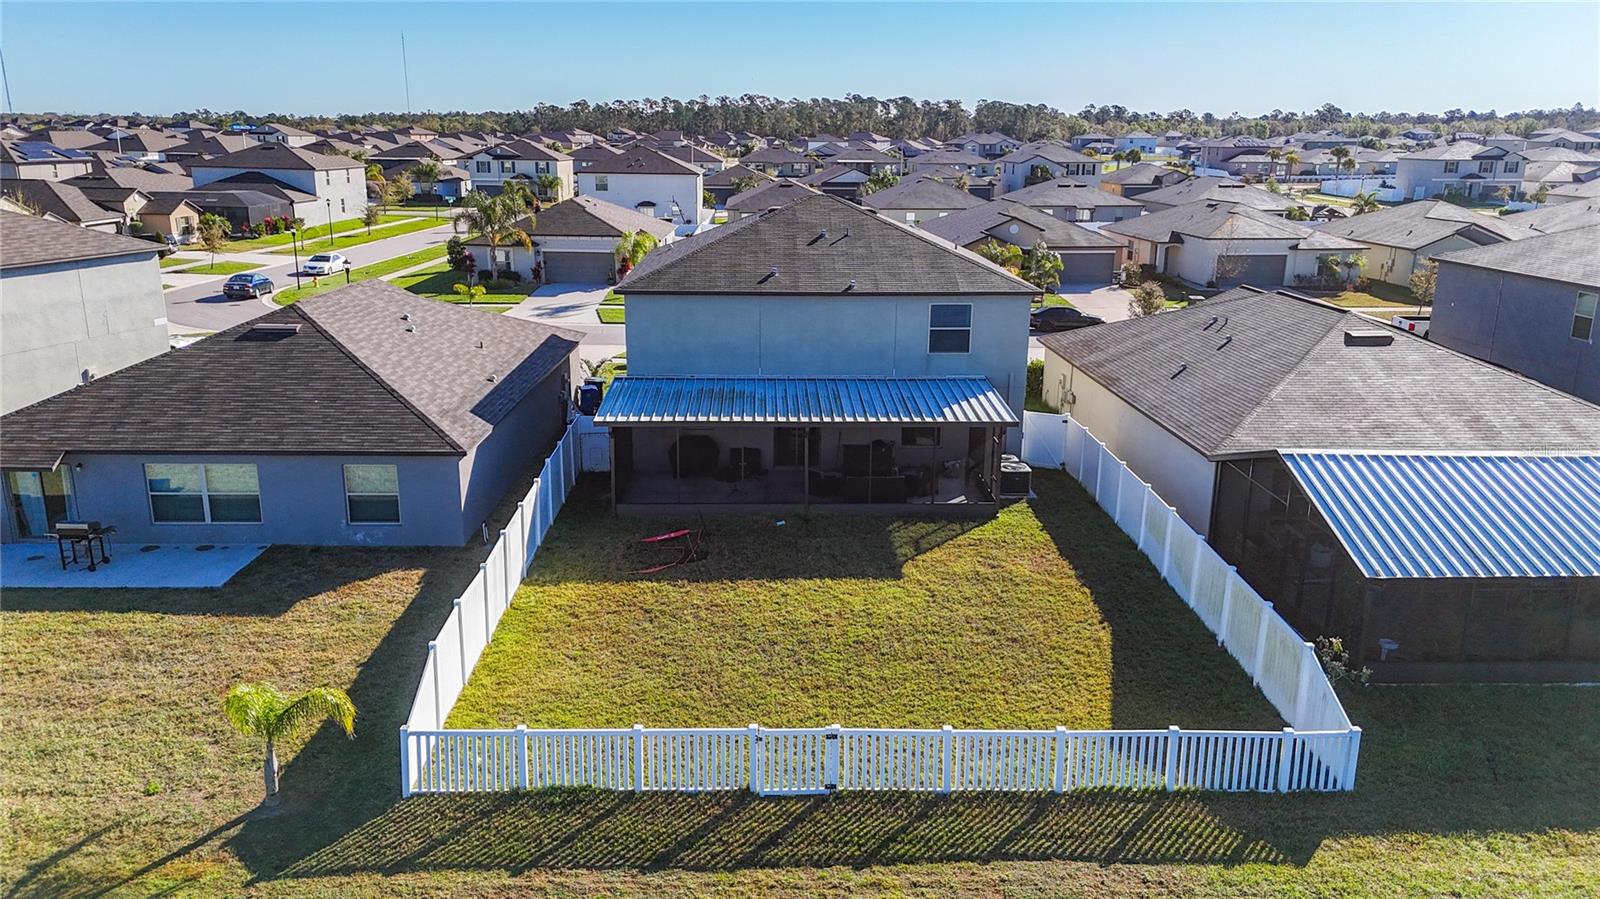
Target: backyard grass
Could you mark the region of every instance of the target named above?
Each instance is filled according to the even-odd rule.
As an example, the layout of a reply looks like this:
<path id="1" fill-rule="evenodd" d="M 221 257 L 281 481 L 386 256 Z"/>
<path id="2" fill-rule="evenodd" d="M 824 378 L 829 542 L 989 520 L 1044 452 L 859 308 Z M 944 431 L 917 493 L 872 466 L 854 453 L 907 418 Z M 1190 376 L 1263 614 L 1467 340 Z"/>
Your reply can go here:
<path id="1" fill-rule="evenodd" d="M 351 283 L 380 277 L 407 269 L 430 261 L 445 258 L 447 247 L 439 245 L 349 270 Z M 345 286 L 345 279 L 341 274 L 318 279 L 319 283 L 311 283 L 312 279 L 302 275 L 303 287 L 280 289 L 270 295 L 278 305 L 287 305 L 296 301 Z M 286 277 L 286 281 L 292 281 L 292 277 Z"/>
<path id="2" fill-rule="evenodd" d="M 1407 288 L 1379 281 L 1370 281 L 1361 289 L 1347 290 L 1337 295 L 1325 298 L 1327 302 L 1346 308 L 1370 308 L 1393 309 L 1398 313 L 1403 310 L 1417 311 L 1418 307 L 1414 294 Z"/>
<path id="3" fill-rule="evenodd" d="M 335 234 L 330 240 L 325 234 L 319 239 L 308 238 L 302 241 L 298 251 L 301 256 L 325 252 L 335 252 L 376 241 L 424 230 L 450 225 L 450 220 L 443 218 L 419 217 L 382 227 L 375 227 L 369 234 L 363 225 L 359 230 L 348 229 Z M 286 245 L 282 248 L 271 251 L 279 255 L 293 255 L 297 250 Z"/>
<path id="4" fill-rule="evenodd" d="M 454 290 L 454 285 L 464 282 L 464 276 L 450 268 L 447 261 L 434 266 L 392 279 L 392 283 L 419 295 L 451 303 L 466 304 L 468 300 Z M 487 292 L 477 299 L 475 305 L 498 304 L 508 307 L 516 305 L 526 299 L 531 290 L 531 285 L 511 285 L 512 289 Z"/>
<path id="5" fill-rule="evenodd" d="M 256 263 L 222 260 L 209 265 L 203 261 L 191 267 L 172 272 L 176 274 L 219 275 L 229 275 L 252 270 L 263 267 L 261 263 Z"/>
<path id="6" fill-rule="evenodd" d="M 1034 303 L 1032 308 L 1036 309 L 1047 307 L 1065 307 L 1072 308 L 1072 303 L 1057 293 L 1045 293 Z"/>
<path id="7" fill-rule="evenodd" d="M 259 237 L 227 241 L 220 252 L 236 253 L 240 252 L 267 251 L 279 247 L 288 247 L 291 242 L 291 235 L 286 232 Z M 330 232 L 327 224 L 313 225 L 308 223 L 306 227 L 299 232 L 303 241 L 312 241 L 318 238 L 326 238 Z M 357 230 L 364 230 L 366 226 L 360 219 L 347 219 L 334 222 L 332 228 L 335 235 Z M 380 224 L 390 224 L 414 217 L 404 214 L 386 214 L 380 217 Z"/>
<path id="8" fill-rule="evenodd" d="M 1600 690 L 1564 687 L 1384 687 L 1343 693 L 1352 718 L 1365 728 L 1358 790 L 1351 794 L 1286 796 L 1102 791 L 1063 795 L 844 794 L 820 798 L 758 799 L 747 794 L 618 794 L 573 790 L 397 799 L 397 739 L 430 640 L 476 569 L 478 551 L 275 548 L 222 589 L 194 591 L 6 591 L 0 633 L 8 670 L 0 682 L 0 803 L 7 825 L 0 875 L 7 896 L 354 896 L 493 895 L 602 896 L 997 896 L 1412 897 L 1591 896 L 1600 859 L 1600 815 L 1592 773 L 1600 767 Z M 1160 623 L 1190 630 L 1147 568 L 1082 492 L 1055 473 L 1038 476 L 1039 512 L 1018 511 L 976 527 L 864 517 L 852 522 L 823 517 L 744 535 L 713 518 L 710 560 L 663 577 L 660 590 L 680 599 L 697 586 L 785 604 L 786 577 L 830 579 L 839 595 L 812 594 L 814 607 L 785 629 L 818 634 L 818 651 L 884 652 L 888 660 L 862 659 L 876 678 L 913 651 L 873 637 L 880 622 L 897 635 L 928 632 L 892 608 L 857 624 L 855 636 L 831 627 L 899 579 L 911 579 L 904 595 L 945 616 L 961 614 L 925 591 L 947 583 L 970 604 L 1021 603 L 1023 623 L 973 608 L 959 618 L 979 627 L 1034 636 L 1044 607 L 1081 611 L 1062 623 L 1110 658 L 1110 715 L 1163 716 L 1174 706 L 1217 704 L 1207 690 L 1237 697 L 1237 671 L 1219 678 L 1208 647 L 1161 631 Z M 226 728 L 219 706 L 229 684 L 267 679 L 289 689 L 324 683 L 349 689 L 360 711 L 353 742 L 326 727 L 302 746 L 283 747 L 284 801 L 272 814 L 252 814 L 260 792 L 260 746 Z M 602 540 L 670 527 L 666 519 L 610 523 L 591 507 L 599 485 L 586 484 L 558 520 L 534 570 L 561 565 L 566 575 L 537 575 L 512 613 L 526 618 L 532 597 L 584 591 L 604 610 L 612 584 L 643 600 L 661 627 L 708 605 L 692 596 L 674 606 L 652 599 L 646 584 L 616 575 L 628 552 Z M 1016 674 L 995 670 L 1022 655 L 1007 647 L 975 686 L 989 696 L 1005 680 L 1022 692 L 1003 715 L 1039 706 L 1035 661 Z M 919 700 L 920 672 L 881 701 L 883 709 L 957 711 L 968 706 L 934 673 L 935 697 Z M 1099 634 L 1084 628 L 1083 598 L 1049 599 L 1058 582 L 1088 593 L 1105 623 Z M 834 707 L 805 716 L 820 721 L 860 703 L 829 683 L 806 684 Z M 658 679 L 627 654 L 640 686 L 624 685 L 623 700 L 641 709 Z M 1092 711 L 1104 700 L 1103 686 L 1070 684 L 1061 704 Z M 928 553 L 957 554 L 966 578 L 921 570 Z M 732 705 L 709 692 L 727 687 L 721 677 L 680 701 L 698 708 Z M 579 666 L 618 645 L 560 647 Z M 843 669 L 839 659 L 801 660 L 816 676 Z M 742 711 L 765 698 L 751 686 L 733 685 Z M 970 646 L 995 646 L 995 635 L 941 635 Z M 1015 587 L 986 568 L 993 562 L 1028 579 Z M 1021 558 L 1033 558 L 1056 576 L 1033 579 Z M 745 627 L 765 616 L 740 608 L 734 620 Z M 730 662 L 760 671 L 770 661 Z"/>

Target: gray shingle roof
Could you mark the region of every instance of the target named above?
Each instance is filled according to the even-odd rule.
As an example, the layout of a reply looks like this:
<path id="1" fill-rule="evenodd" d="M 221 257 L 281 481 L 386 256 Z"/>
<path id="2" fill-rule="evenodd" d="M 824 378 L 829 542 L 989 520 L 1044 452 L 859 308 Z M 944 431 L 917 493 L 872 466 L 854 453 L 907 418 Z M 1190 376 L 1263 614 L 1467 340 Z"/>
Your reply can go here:
<path id="1" fill-rule="evenodd" d="M 1189 204 L 1103 225 L 1103 231 L 1160 243 L 1173 242 L 1177 235 L 1208 240 L 1299 240 L 1308 242 L 1307 249 L 1363 249 L 1364 244 L 1316 231 L 1307 226 L 1248 207 L 1219 202 Z"/>
<path id="2" fill-rule="evenodd" d="M 1504 218 L 1488 216 L 1441 201 L 1416 201 L 1372 212 L 1315 225 L 1319 231 L 1368 244 L 1415 250 L 1456 234 L 1476 230 L 1503 240 L 1516 240 L 1531 236 L 1533 232 Z"/>
<path id="3" fill-rule="evenodd" d="M 579 196 L 546 207 L 534 215 L 534 226 L 528 233 L 536 241 L 546 238 L 571 236 L 620 237 L 624 234 L 642 230 L 660 239 L 673 234 L 675 226 L 671 223 L 588 196 Z M 479 236 L 465 241 L 470 245 L 487 246 L 487 240 Z M 528 218 L 523 218 L 518 223 L 519 228 L 528 229 Z"/>
<path id="4" fill-rule="evenodd" d="M 1506 216 L 1505 221 L 1540 233 L 1555 233 L 1563 231 L 1600 225 L 1600 200 L 1584 202 L 1573 202 L 1551 205 Z"/>
<path id="5" fill-rule="evenodd" d="M 1600 227 L 1586 227 L 1547 234 L 1522 240 L 1448 252 L 1435 257 L 1438 261 L 1472 266 L 1595 288 L 1600 287 Z"/>
<path id="6" fill-rule="evenodd" d="M 90 230 L 71 224 L 8 212 L 0 212 L 0 242 L 5 250 L 0 255 L 0 268 L 8 269 L 70 261 L 147 254 L 154 257 L 159 248 L 157 244 L 120 235 Z"/>
<path id="7" fill-rule="evenodd" d="M 352 158 L 320 154 L 305 149 L 272 142 L 267 142 L 221 156 L 197 159 L 190 164 L 192 168 L 234 168 L 264 170 L 339 170 L 353 168 L 364 168 L 364 164 Z"/>
<path id="8" fill-rule="evenodd" d="M 1130 185 L 1153 184 L 1158 183 L 1161 178 L 1173 175 L 1183 175 L 1184 179 L 1188 177 L 1177 170 L 1151 163 L 1140 162 L 1133 165 L 1120 168 L 1102 175 L 1100 183 L 1112 183 Z"/>
<path id="9" fill-rule="evenodd" d="M 70 223 L 81 225 L 121 221 L 122 215 L 98 204 L 79 187 L 72 184 L 35 179 L 6 179 L 0 182 L 0 193 L 22 197 L 33 202 L 42 211 Z"/>
<path id="10" fill-rule="evenodd" d="M 776 165 L 815 162 L 809 157 L 780 147 L 764 147 L 755 150 L 751 153 L 741 158 L 741 162 L 747 164 L 755 163 Z"/>
<path id="11" fill-rule="evenodd" d="M 740 164 L 736 164 L 704 176 L 703 183 L 706 188 L 731 186 L 737 181 L 747 178 L 753 178 L 758 182 L 765 182 L 771 180 L 772 176 Z"/>
<path id="12" fill-rule="evenodd" d="M 1041 338 L 1042 343 L 1197 451 L 1213 459 L 1288 449 L 1314 450 L 1591 451 L 1600 444 L 1600 407 L 1395 329 L 1390 345 L 1347 345 L 1344 331 L 1382 327 L 1365 317 L 1282 291 L 1274 293 L 1238 288 L 1188 308 Z"/>
<path id="13" fill-rule="evenodd" d="M 787 179 L 780 179 L 763 182 L 752 188 L 734 195 L 725 202 L 724 208 L 731 211 L 749 214 L 761 212 L 773 207 L 785 205 L 803 197 L 817 194 L 816 190 L 802 183 Z"/>
<path id="14" fill-rule="evenodd" d="M 876 192 L 862 198 L 862 204 L 872 208 L 886 210 L 916 210 L 965 209 L 985 204 L 987 201 L 928 176 L 909 176 L 893 186 Z"/>
<path id="15" fill-rule="evenodd" d="M 1225 178 L 1207 176 L 1196 178 L 1138 195 L 1138 201 L 1148 206 L 1175 206 L 1203 202 L 1226 202 L 1247 206 L 1269 212 L 1284 212 L 1293 207 L 1306 205 L 1261 188 Z"/>
<path id="16" fill-rule="evenodd" d="M 50 465 L 64 452 L 459 454 L 475 445 L 541 380 L 565 362 L 579 341 L 576 333 L 422 298 L 376 279 L 345 287 L 279 310 L 16 411 L 0 419 L 0 451 L 11 465 Z M 253 330 L 258 323 L 300 325 L 298 332 L 274 333 Z"/>
<path id="17" fill-rule="evenodd" d="M 1037 288 L 968 251 L 835 197 L 820 194 L 800 198 L 785 206 L 725 225 L 653 252 L 618 286 L 619 292 L 652 293 L 779 295 L 899 295 L 1038 294 Z"/>
<path id="18" fill-rule="evenodd" d="M 1122 246 L 1120 241 L 1074 223 L 1058 219 L 1023 204 L 1011 202 L 1009 196 L 921 223 L 919 228 L 963 247 L 992 236 L 991 230 L 1015 221 L 1041 230 L 1046 245 L 1053 249 L 1097 248 L 1116 249 Z"/>
<path id="19" fill-rule="evenodd" d="M 1051 143 L 1037 142 L 1027 144 L 999 159 L 998 163 L 1013 164 L 1023 163 L 1030 159 L 1037 157 L 1059 164 L 1082 163 L 1094 163 L 1102 161 L 1057 144 Z"/>
<path id="20" fill-rule="evenodd" d="M 581 172 L 595 174 L 654 174 L 677 175 L 700 175 L 702 171 L 698 167 L 642 146 L 636 146 L 615 156 L 596 159 Z"/>
<path id="21" fill-rule="evenodd" d="M 1459 141 L 1401 155 L 1400 160 L 1463 160 L 1477 158 L 1498 158 L 1508 155 L 1518 155 L 1501 148 L 1488 147 L 1468 141 Z"/>
<path id="22" fill-rule="evenodd" d="M 1142 208 L 1142 204 L 1137 200 L 1125 197 L 1074 181 L 1069 178 L 1062 178 L 1038 183 L 1005 194 L 1003 198 L 1034 207 L 1064 208 L 1068 207 L 1083 208 L 1119 207 Z"/>

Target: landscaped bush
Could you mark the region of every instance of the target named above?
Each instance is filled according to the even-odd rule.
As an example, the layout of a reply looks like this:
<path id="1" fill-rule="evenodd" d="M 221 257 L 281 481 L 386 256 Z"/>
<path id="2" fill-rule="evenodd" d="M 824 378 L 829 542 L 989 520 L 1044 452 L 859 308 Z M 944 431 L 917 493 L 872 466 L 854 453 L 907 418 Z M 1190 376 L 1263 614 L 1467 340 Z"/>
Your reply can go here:
<path id="1" fill-rule="evenodd" d="M 1043 359 L 1034 359 L 1029 361 L 1026 374 L 1025 391 L 1025 397 L 1027 401 L 1031 402 L 1036 400 L 1042 402 L 1042 392 L 1044 380 L 1045 363 Z"/>

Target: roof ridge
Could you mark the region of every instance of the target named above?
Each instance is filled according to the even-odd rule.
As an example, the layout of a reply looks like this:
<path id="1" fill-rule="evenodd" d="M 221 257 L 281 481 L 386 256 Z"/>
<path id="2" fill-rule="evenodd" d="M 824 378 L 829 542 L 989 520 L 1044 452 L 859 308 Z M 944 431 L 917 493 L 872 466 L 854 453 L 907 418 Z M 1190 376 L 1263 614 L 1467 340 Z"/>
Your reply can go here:
<path id="1" fill-rule="evenodd" d="M 1309 343 L 1306 349 L 1295 363 L 1287 368 L 1285 373 L 1269 391 L 1254 406 L 1252 410 L 1229 429 L 1228 440 L 1232 440 L 1262 413 L 1266 406 L 1273 402 L 1284 389 L 1291 378 L 1300 371 L 1314 352 L 1319 349 L 1322 345 L 1336 329 L 1341 329 L 1348 317 L 1353 316 L 1360 318 L 1353 313 L 1345 311 L 1333 319 L 1330 325 L 1319 338 Z M 1298 301 L 1307 302 L 1330 309 L 1338 308 L 1307 298 L 1293 297 Z M 1271 296 L 1278 296 L 1277 292 L 1271 292 Z"/>

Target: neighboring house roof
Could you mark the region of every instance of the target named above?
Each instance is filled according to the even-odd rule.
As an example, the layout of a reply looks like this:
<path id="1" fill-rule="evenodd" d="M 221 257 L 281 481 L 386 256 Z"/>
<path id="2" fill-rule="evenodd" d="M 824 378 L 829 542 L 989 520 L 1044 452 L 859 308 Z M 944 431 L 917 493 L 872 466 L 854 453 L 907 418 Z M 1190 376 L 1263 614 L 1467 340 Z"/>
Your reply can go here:
<path id="1" fill-rule="evenodd" d="M 1162 165 L 1141 162 L 1103 174 L 1100 183 L 1108 183 L 1130 185 L 1159 184 L 1164 179 L 1175 175 L 1188 179 L 1186 174 Z"/>
<path id="2" fill-rule="evenodd" d="M 1600 199 L 1600 177 L 1586 182 L 1578 182 L 1550 189 L 1549 195 L 1559 198 Z"/>
<path id="3" fill-rule="evenodd" d="M 581 236 L 594 237 L 620 237 L 624 234 L 642 230 L 662 240 L 674 233 L 675 226 L 671 223 L 589 196 L 579 196 L 545 207 L 535 215 L 533 227 L 529 230 L 527 217 L 517 221 L 517 227 L 524 229 L 535 242 L 545 238 Z M 466 241 L 468 245 L 488 246 L 488 241 L 480 235 Z"/>
<path id="4" fill-rule="evenodd" d="M 152 197 L 140 210 L 140 215 L 169 215 L 186 206 L 193 211 L 198 211 L 188 200 L 181 195 L 175 194 L 168 194 Z"/>
<path id="5" fill-rule="evenodd" d="M 622 151 L 601 143 L 596 143 L 574 149 L 565 155 L 569 158 L 580 161 L 592 161 L 609 159 L 621 155 Z"/>
<path id="6" fill-rule="evenodd" d="M 222 156 L 196 159 L 190 164 L 192 168 L 234 168 L 264 170 L 309 170 L 316 171 L 364 168 L 364 164 L 348 157 L 319 154 L 305 149 L 272 142 L 266 142 Z"/>
<path id="7" fill-rule="evenodd" d="M 797 181 L 781 179 L 760 184 L 750 189 L 731 196 L 724 204 L 724 209 L 744 213 L 758 213 L 774 207 L 786 205 L 798 199 L 819 193 L 814 189 Z"/>
<path id="8" fill-rule="evenodd" d="M 110 210 L 98 204 L 76 185 L 38 179 L 6 179 L 0 182 L 0 193 L 22 197 L 30 201 L 43 212 L 64 221 L 80 226 L 110 222 L 121 222 L 122 212 Z"/>
<path id="9" fill-rule="evenodd" d="M 1488 147 L 1469 141 L 1458 141 L 1400 155 L 1399 160 L 1464 160 L 1477 158 L 1500 157 L 1507 155 L 1514 155 L 1513 152 L 1502 148 Z"/>
<path id="10" fill-rule="evenodd" d="M 1057 207 L 1096 208 L 1107 207 L 1142 208 L 1143 204 L 1135 199 L 1125 197 L 1074 181 L 1068 178 L 1040 182 L 1005 194 L 1003 198 L 1034 207 Z"/>
<path id="11" fill-rule="evenodd" d="M 1590 151 L 1584 151 L 1558 146 L 1532 146 L 1517 153 L 1525 159 L 1539 161 L 1564 161 L 1600 163 L 1600 156 Z"/>
<path id="12" fill-rule="evenodd" d="M 62 148 L 54 144 L 34 140 L 0 141 L 0 161 L 21 165 L 61 164 L 79 162 L 90 162 L 95 159 L 82 150 Z"/>
<path id="13" fill-rule="evenodd" d="M 752 178 L 759 182 L 771 180 L 772 176 L 739 164 L 729 166 L 723 169 L 705 176 L 703 180 L 704 186 L 708 188 L 719 187 L 730 187 L 742 179 Z"/>
<path id="14" fill-rule="evenodd" d="M 61 130 L 50 129 L 46 130 L 37 130 L 29 133 L 20 140 L 27 142 L 43 142 L 64 150 L 81 150 L 100 143 L 105 139 L 103 135 L 88 130 L 68 129 Z"/>
<path id="15" fill-rule="evenodd" d="M 1052 143 L 1035 142 L 1024 145 L 999 159 L 998 163 L 1009 164 L 1020 164 L 1036 157 L 1058 164 L 1085 163 L 1095 163 L 1103 161 L 1090 157 L 1064 146 Z"/>
<path id="16" fill-rule="evenodd" d="M 581 171 L 586 174 L 635 174 L 658 175 L 700 175 L 702 171 L 698 167 L 671 157 L 652 149 L 637 146 L 614 156 L 596 159 Z"/>
<path id="17" fill-rule="evenodd" d="M 1600 238 L 1600 227 L 1587 227 L 1546 234 L 1522 240 L 1448 252 L 1435 257 L 1439 261 L 1464 265 L 1595 288 L 1600 288 Z"/>
<path id="18" fill-rule="evenodd" d="M 165 152 L 172 156 L 221 156 L 241 151 L 259 144 L 253 139 L 243 135 L 218 134 L 191 138 L 181 143 L 169 147 Z M 358 145 L 350 144 L 351 149 L 360 149 Z"/>
<path id="19" fill-rule="evenodd" d="M 739 159 L 744 164 L 755 164 L 778 165 L 812 163 L 816 162 L 813 158 L 779 147 L 764 147 L 756 150 Z"/>
<path id="20" fill-rule="evenodd" d="M 314 136 L 309 132 L 283 123 L 273 122 L 260 124 L 252 130 L 256 133 L 268 134 L 276 132 L 288 136 Z"/>
<path id="21" fill-rule="evenodd" d="M 1504 221 L 1541 233 L 1555 233 L 1574 229 L 1600 225 L 1600 201 L 1572 202 L 1546 206 L 1506 216 Z"/>
<path id="22" fill-rule="evenodd" d="M 665 155 L 696 166 L 713 163 L 727 163 L 726 158 L 692 145 L 674 145 L 661 146 L 658 151 Z"/>
<path id="23" fill-rule="evenodd" d="M 988 202 L 931 177 L 914 175 L 904 178 L 893 186 L 873 193 L 861 199 L 863 206 L 883 210 L 955 210 L 971 208 Z"/>
<path id="24" fill-rule="evenodd" d="M 1183 182 L 1141 194 L 1137 198 L 1140 203 L 1148 205 L 1180 206 L 1186 204 L 1206 202 L 1225 202 L 1246 206 L 1268 212 L 1285 212 L 1292 207 L 1305 205 L 1289 198 L 1258 187 L 1230 179 L 1210 176 L 1192 178 Z"/>
<path id="25" fill-rule="evenodd" d="M 67 179 L 67 183 L 109 183 L 141 190 L 147 193 L 158 190 L 185 190 L 193 188 L 193 180 L 189 175 L 171 173 L 140 166 L 96 165 L 91 174 Z"/>
<path id="26" fill-rule="evenodd" d="M 1023 223 L 1041 231 L 1047 247 L 1055 250 L 1070 249 L 1121 249 L 1121 242 L 1075 223 L 1062 220 L 1010 199 L 1010 195 L 974 207 L 920 223 L 920 229 L 964 247 L 992 237 L 991 230 L 1012 223 Z"/>
<path id="27" fill-rule="evenodd" d="M 1356 250 L 1365 248 L 1365 244 L 1316 231 L 1308 226 L 1248 207 L 1225 203 L 1193 203 L 1103 225 L 1103 231 L 1159 243 L 1177 242 L 1187 238 L 1223 241 L 1270 240 L 1274 241 L 1293 240 L 1303 243 L 1300 249 L 1337 250 Z"/>
<path id="28" fill-rule="evenodd" d="M 948 142 L 952 144 L 963 144 L 971 142 L 976 142 L 982 144 L 996 144 L 1005 142 L 1018 143 L 1015 139 L 1003 133 L 991 131 L 992 132 L 974 132 L 965 134 Z"/>
<path id="29" fill-rule="evenodd" d="M 142 129 L 130 135 L 117 139 L 107 139 L 98 144 L 83 148 L 90 151 L 101 150 L 113 151 L 117 153 L 128 153 L 138 151 L 150 153 L 162 153 L 186 144 L 186 139 L 180 135 Z"/>
<path id="30" fill-rule="evenodd" d="M 1315 225 L 1321 232 L 1372 245 L 1388 246 L 1408 250 L 1416 250 L 1453 235 L 1478 232 L 1500 240 L 1516 240 L 1532 236 L 1534 232 L 1505 218 L 1488 216 L 1441 201 L 1426 200 L 1406 203 L 1373 212 Z"/>
<path id="31" fill-rule="evenodd" d="M 307 299 L 6 415 L 0 428 L 0 449 L 9 464 L 50 466 L 65 452 L 353 454 L 462 454 L 477 444 L 547 375 L 564 363 L 579 343 L 578 333 L 506 316 L 495 316 L 417 296 L 376 279 Z M 259 325 L 292 327 L 273 332 Z"/>
<path id="32" fill-rule="evenodd" d="M 523 139 L 519 139 L 507 143 L 494 145 L 478 150 L 477 154 L 486 153 L 497 158 L 514 158 L 538 161 L 558 161 L 569 160 L 577 157 L 557 151 L 543 145 Z"/>
<path id="33" fill-rule="evenodd" d="M 1493 451 L 1590 452 L 1600 445 L 1600 408 L 1570 395 L 1351 312 L 1286 292 L 1238 288 L 1188 308 L 1040 338 L 1041 343 L 1195 450 L 1213 459 L 1283 450 L 1489 452 Z M 1391 342 L 1362 340 L 1359 335 L 1376 331 Z M 1516 248 L 1526 241 L 1495 245 Z"/>
<path id="34" fill-rule="evenodd" d="M 153 256 L 160 250 L 157 244 L 116 234 L 89 230 L 73 224 L 8 212 L 0 212 L 0 241 L 4 246 L 4 253 L 0 255 L 0 269 L 11 269 L 73 261 L 147 254 Z"/>
<path id="35" fill-rule="evenodd" d="M 1020 294 L 1037 295 L 1039 289 L 969 251 L 833 196 L 806 196 L 779 208 L 727 224 L 652 252 L 618 285 L 618 292 L 653 293 L 787 295 Z"/>
<path id="36" fill-rule="evenodd" d="M 937 165 L 968 166 L 987 165 L 991 164 L 990 160 L 976 154 L 961 150 L 932 150 L 917 155 L 912 161 L 916 166 Z"/>
<path id="37" fill-rule="evenodd" d="M 221 190 L 244 189 L 258 191 L 297 203 L 315 202 L 316 197 L 282 181 L 257 171 L 248 171 L 206 183 L 201 189 L 214 191 Z"/>
<path id="38" fill-rule="evenodd" d="M 799 179 L 801 183 L 820 186 L 842 179 L 855 183 L 861 183 L 867 180 L 870 176 L 860 170 L 847 165 L 830 165 L 826 168 L 821 169 Z"/>

